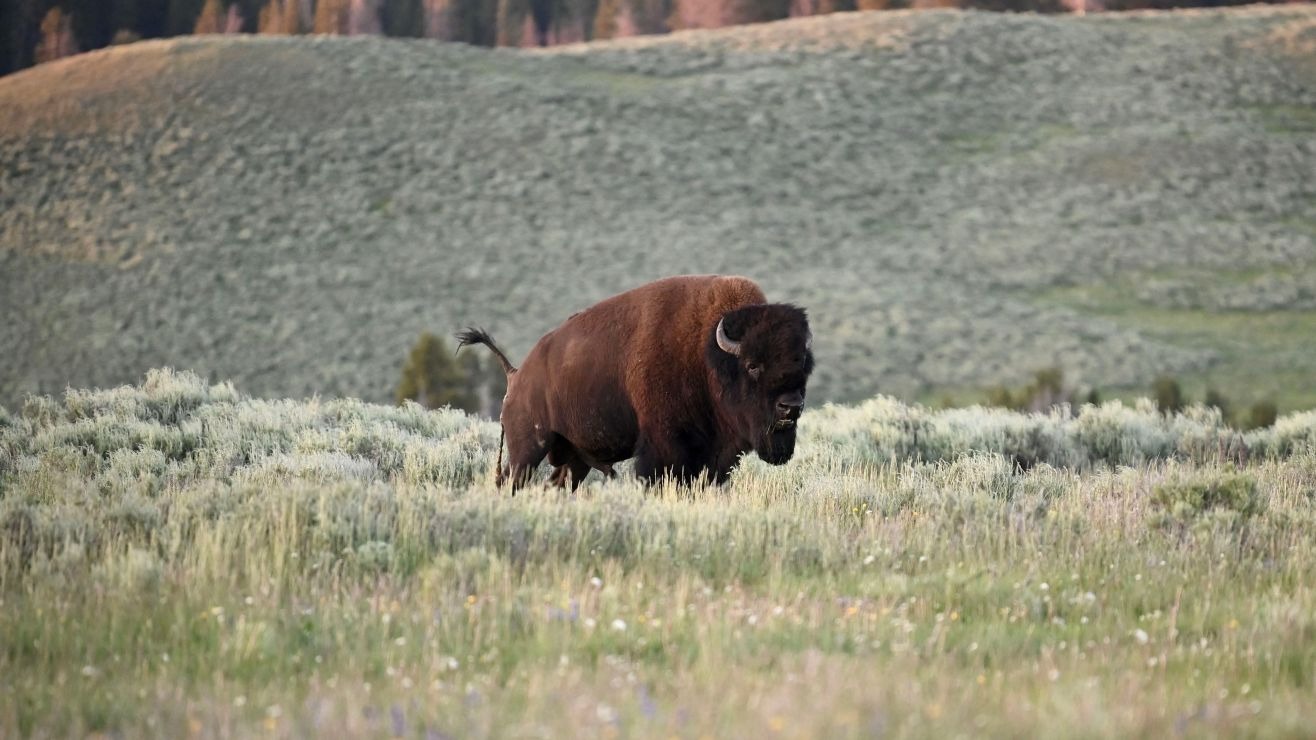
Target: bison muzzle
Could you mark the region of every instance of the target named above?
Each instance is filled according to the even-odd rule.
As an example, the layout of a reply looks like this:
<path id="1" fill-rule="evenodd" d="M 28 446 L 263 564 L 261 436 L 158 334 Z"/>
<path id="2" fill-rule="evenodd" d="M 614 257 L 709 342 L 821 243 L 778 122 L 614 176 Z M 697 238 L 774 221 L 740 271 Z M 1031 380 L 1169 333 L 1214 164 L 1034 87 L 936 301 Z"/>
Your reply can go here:
<path id="1" fill-rule="evenodd" d="M 791 458 L 813 359 L 806 311 L 793 305 L 767 303 L 762 290 L 748 278 L 727 276 L 679 276 L 656 281 L 612 297 L 575 314 L 538 340 L 518 370 L 484 330 L 472 329 L 458 334 L 459 346 L 485 344 L 495 353 L 509 379 L 501 416 L 507 451 L 507 466 L 498 460 L 497 482 L 510 481 L 513 491 L 525 484 L 545 456 L 554 468 L 552 481 L 576 488 L 593 468 L 611 477 L 613 463 L 634 457 L 636 475 L 647 482 L 667 478 L 688 482 L 702 477 L 723 483 L 741 455 L 751 449 L 769 464 L 783 464 Z"/>

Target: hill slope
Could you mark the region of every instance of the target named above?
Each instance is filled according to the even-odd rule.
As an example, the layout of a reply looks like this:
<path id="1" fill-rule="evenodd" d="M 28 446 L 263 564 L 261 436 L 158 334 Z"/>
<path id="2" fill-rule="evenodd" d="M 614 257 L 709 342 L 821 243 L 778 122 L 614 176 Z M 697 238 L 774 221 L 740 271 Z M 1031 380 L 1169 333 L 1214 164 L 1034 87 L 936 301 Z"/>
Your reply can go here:
<path id="1" fill-rule="evenodd" d="M 578 307 L 649 279 L 676 272 L 732 272 L 754 276 L 772 297 L 808 306 L 817 334 L 817 396 L 842 400 L 1016 381 L 1053 362 L 1100 387 L 1138 385 L 1162 370 L 1308 389 L 1316 358 L 1300 341 L 1316 329 L 1316 12 L 1298 7 L 1074 18 L 952 12 L 845 14 L 757 26 L 524 53 L 372 38 L 191 39 L 131 45 L 54 63 L 0 80 L 0 312 L 0 404 L 29 393 L 130 381 L 152 366 L 172 365 L 232 379 L 256 395 L 347 395 L 387 399 L 406 348 L 419 331 L 483 324 L 519 358 L 538 336 Z M 1288 405 L 1316 402 L 1300 393 L 1284 397 Z"/>

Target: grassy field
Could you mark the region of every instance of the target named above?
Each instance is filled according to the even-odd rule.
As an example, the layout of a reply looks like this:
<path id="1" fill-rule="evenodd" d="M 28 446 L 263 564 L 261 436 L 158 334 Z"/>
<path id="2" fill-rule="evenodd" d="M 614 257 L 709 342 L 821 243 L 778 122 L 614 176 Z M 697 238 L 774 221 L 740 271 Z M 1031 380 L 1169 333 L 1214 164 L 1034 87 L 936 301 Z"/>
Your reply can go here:
<path id="1" fill-rule="evenodd" d="M 797 459 L 781 469 L 746 460 L 726 488 L 641 490 L 632 479 L 588 483 L 577 496 L 535 487 L 513 500 L 489 483 L 497 426 L 460 415 L 335 400 L 261 401 L 184 374 L 154 372 L 141 386 L 34 399 L 0 418 L 0 735 L 46 737 L 101 733 L 137 737 L 274 735 L 699 737 L 1024 736 L 1300 735 L 1308 732 L 1316 678 L 1316 414 L 1285 416 L 1274 428 L 1238 435 L 1200 407 L 1173 418 L 1116 403 L 1042 417 L 974 409 L 935 412 L 883 398 L 806 413 Z"/>
<path id="2" fill-rule="evenodd" d="M 126 45 L 39 67 L 0 79 L 0 315 L 0 402 L 15 407 L 28 394 L 134 382 L 151 367 L 172 366 L 233 380 L 257 396 L 390 398 L 408 347 L 424 329 L 445 336 L 470 324 L 485 325 L 518 360 L 544 332 L 589 303 L 652 279 L 678 273 L 736 273 L 756 278 L 770 297 L 809 308 L 818 361 L 810 398 L 855 403 L 879 393 L 910 399 L 1028 382 L 1036 370 L 1060 365 L 1072 382 L 1126 395 L 1145 393 L 1154 377 L 1169 372 L 1237 397 L 1272 392 L 1282 411 L 1308 407 L 1316 358 L 1307 330 L 1316 299 L 1316 113 L 1316 6 L 1298 5 L 1086 16 L 936 12 L 843 13 L 793 21 L 534 51 L 511 51 L 379 38 L 191 38 Z M 1130 288 L 1089 307 L 1078 294 L 1116 285 Z"/>
<path id="3" fill-rule="evenodd" d="M 1267 399 L 1276 401 L 1286 410 L 1316 408 L 1316 358 L 1308 338 L 1316 335 L 1316 309 L 1305 307 L 1280 310 L 1254 307 L 1268 287 L 1283 299 L 1284 289 L 1271 283 L 1276 273 L 1262 271 L 1181 282 L 1173 278 L 1152 286 L 1171 285 L 1152 300 L 1131 280 L 1062 289 L 1047 292 L 1041 301 L 1070 306 L 1094 316 L 1102 316 L 1154 338 L 1212 353 L 1215 360 L 1209 368 L 1188 372 L 1179 378 L 1190 397 L 1201 400 L 1208 388 L 1227 389 L 1231 400 L 1240 406 Z M 1238 285 L 1253 305 L 1203 307 L 1192 288 L 1208 293 L 1227 293 L 1231 284 Z M 1107 395 L 1130 397 L 1147 394 L 1146 387 L 1109 388 Z M 1284 278 L 1312 279 L 1316 271 L 1285 271 Z M 1166 305 L 1176 295 L 1181 296 L 1179 305 Z M 1175 287 L 1190 286 L 1177 295 Z M 1308 293 L 1308 304 L 1316 293 Z"/>

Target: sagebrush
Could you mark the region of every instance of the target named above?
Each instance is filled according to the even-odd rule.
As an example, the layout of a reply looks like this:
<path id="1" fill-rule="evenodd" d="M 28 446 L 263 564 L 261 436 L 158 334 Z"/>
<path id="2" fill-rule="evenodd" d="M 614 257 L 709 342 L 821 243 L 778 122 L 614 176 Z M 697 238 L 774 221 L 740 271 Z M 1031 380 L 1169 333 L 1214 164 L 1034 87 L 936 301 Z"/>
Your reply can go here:
<path id="1" fill-rule="evenodd" d="M 977 409 L 936 412 L 886 399 L 807 412 L 797 458 L 779 469 L 748 459 L 726 487 L 643 489 L 630 477 L 588 483 L 576 496 L 533 485 L 513 499 L 489 483 L 498 425 L 456 413 L 337 400 L 266 401 L 187 375 L 157 370 L 140 386 L 33 398 L 0 425 L 0 735 L 244 735 L 475 736 L 536 735 L 1067 735 L 1076 727 L 1093 736 L 1302 733 L 1313 709 L 1316 555 L 1315 414 L 1285 416 L 1271 429 L 1238 436 L 1204 408 L 1173 415 L 1113 404 L 1042 416 Z"/>

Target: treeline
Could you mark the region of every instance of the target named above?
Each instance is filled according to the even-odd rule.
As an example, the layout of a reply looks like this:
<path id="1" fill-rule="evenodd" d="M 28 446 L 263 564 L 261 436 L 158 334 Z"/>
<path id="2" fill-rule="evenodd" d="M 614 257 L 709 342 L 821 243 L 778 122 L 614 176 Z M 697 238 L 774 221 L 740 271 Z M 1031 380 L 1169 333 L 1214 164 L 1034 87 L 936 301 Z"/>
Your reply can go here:
<path id="1" fill-rule="evenodd" d="M 959 7 L 1004 11 L 1071 12 L 1237 4 L 1236 0 L 3 0 L 0 4 L 0 75 L 42 62 L 118 43 L 196 33 L 339 34 L 374 34 L 401 37 L 421 37 L 489 46 L 550 45 L 613 37 L 660 33 L 689 28 L 710 28 L 845 11 L 906 8 Z"/>

